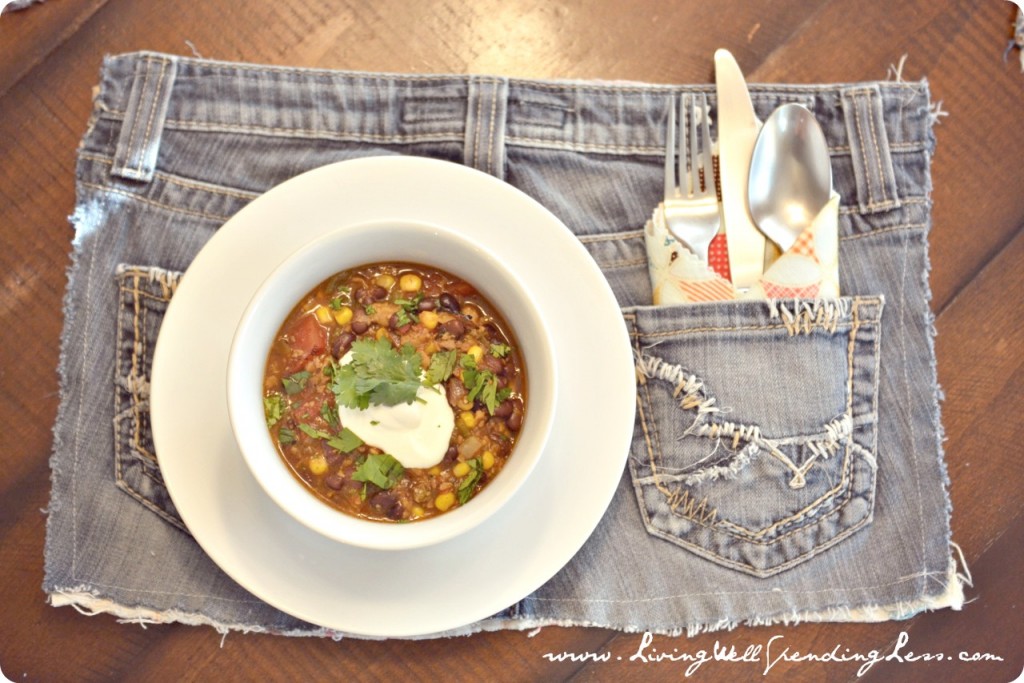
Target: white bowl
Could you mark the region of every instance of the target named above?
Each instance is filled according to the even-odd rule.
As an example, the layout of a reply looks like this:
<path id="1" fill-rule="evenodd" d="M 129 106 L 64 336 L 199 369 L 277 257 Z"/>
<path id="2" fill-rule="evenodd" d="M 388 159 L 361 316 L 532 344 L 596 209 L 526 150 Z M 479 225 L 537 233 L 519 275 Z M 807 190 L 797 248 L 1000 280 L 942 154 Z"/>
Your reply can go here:
<path id="1" fill-rule="evenodd" d="M 277 266 L 255 293 L 237 327 L 229 353 L 227 373 L 227 398 L 232 430 L 245 461 L 264 491 L 289 515 L 324 536 L 354 546 L 383 550 L 400 550 L 436 544 L 469 531 L 497 512 L 520 488 L 541 457 L 553 423 L 556 392 L 556 370 L 552 340 L 521 280 L 481 244 L 475 243 L 441 226 L 402 220 L 358 224 L 337 229 L 304 246 Z M 297 480 L 274 446 L 266 425 L 262 398 L 265 366 L 269 349 L 288 313 L 308 291 L 335 273 L 364 264 L 384 261 L 412 262 L 440 268 L 467 280 L 499 309 L 508 322 L 521 348 L 527 376 L 527 407 L 524 422 L 512 454 L 499 475 L 465 505 L 435 517 L 407 524 L 369 521 L 343 513 L 324 502 Z"/>

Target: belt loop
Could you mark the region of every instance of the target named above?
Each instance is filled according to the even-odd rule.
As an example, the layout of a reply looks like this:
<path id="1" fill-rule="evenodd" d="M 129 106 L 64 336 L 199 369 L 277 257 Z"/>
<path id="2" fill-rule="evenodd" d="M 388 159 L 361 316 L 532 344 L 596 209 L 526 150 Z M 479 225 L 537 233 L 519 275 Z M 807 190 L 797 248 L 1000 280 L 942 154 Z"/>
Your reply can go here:
<path id="1" fill-rule="evenodd" d="M 881 92 L 877 84 L 866 84 L 843 90 L 841 95 L 857 190 L 859 208 L 862 213 L 871 213 L 892 210 L 900 207 L 900 203 L 884 119 Z"/>
<path id="2" fill-rule="evenodd" d="M 112 174 L 133 180 L 148 182 L 152 180 L 156 165 L 160 141 L 177 68 L 177 60 L 169 56 L 146 55 L 136 62 L 135 72 L 127 107 L 113 158 Z"/>
<path id="3" fill-rule="evenodd" d="M 464 164 L 503 179 L 505 175 L 505 132 L 508 104 L 509 83 L 506 78 L 472 76 L 469 80 L 464 149 Z"/>

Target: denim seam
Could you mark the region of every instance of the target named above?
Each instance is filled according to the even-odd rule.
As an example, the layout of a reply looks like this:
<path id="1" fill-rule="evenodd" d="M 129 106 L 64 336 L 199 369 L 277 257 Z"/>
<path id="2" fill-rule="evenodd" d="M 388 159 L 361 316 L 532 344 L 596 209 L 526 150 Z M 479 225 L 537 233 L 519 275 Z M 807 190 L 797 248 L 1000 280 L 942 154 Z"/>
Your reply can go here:
<path id="1" fill-rule="evenodd" d="M 383 135 L 318 129 L 310 129 L 215 122 L 207 122 L 168 118 L 165 122 L 165 129 L 194 131 L 277 135 L 284 137 L 324 139 L 353 142 L 372 142 L 395 143 L 426 142 L 439 141 L 462 142 L 463 138 L 453 130 L 449 132 Z M 101 118 L 118 121 L 124 119 L 124 112 L 111 110 Z"/>
<path id="2" fill-rule="evenodd" d="M 213 193 L 250 201 L 260 196 L 260 192 L 248 192 L 243 190 L 192 180 L 170 173 L 159 171 L 154 171 L 154 178 L 190 189 Z M 112 167 L 113 162 L 110 158 L 102 155 L 86 152 L 79 152 L 79 159 L 101 164 Z"/>
<path id="3" fill-rule="evenodd" d="M 636 229 L 638 230 L 622 231 L 615 233 L 609 233 L 589 235 L 581 235 L 576 238 L 584 244 L 594 242 L 611 241 L 633 239 L 639 239 L 643 237 L 643 229 Z"/>
<path id="4" fill-rule="evenodd" d="M 496 117 L 498 97 L 498 88 L 500 85 L 500 80 L 494 79 L 492 83 L 494 90 L 491 101 L 491 109 L 489 123 L 488 147 L 487 156 L 487 170 L 494 175 L 499 175 L 493 165 L 494 141 L 496 129 Z"/>
<path id="5" fill-rule="evenodd" d="M 611 270 L 634 267 L 647 264 L 647 258 L 636 258 L 638 259 L 626 260 L 605 260 L 595 259 L 596 263 L 604 269 Z"/>
<path id="6" fill-rule="evenodd" d="M 123 315 L 127 312 L 122 298 L 131 294 L 132 332 L 131 359 L 129 373 L 124 390 L 128 392 L 128 409 L 119 410 L 120 395 L 115 390 L 115 426 L 123 419 L 130 419 L 133 434 L 126 450 L 119 428 L 115 428 L 114 441 L 114 473 L 116 486 L 146 508 L 177 528 L 189 532 L 182 522 L 147 498 L 133 487 L 125 475 L 123 462 L 136 456 L 140 459 L 139 466 L 142 475 L 161 488 L 166 484 L 148 469 L 159 467 L 156 455 L 143 447 L 142 407 L 145 402 L 139 393 L 137 381 L 142 375 L 140 360 L 148 355 L 148 340 L 143 332 L 148 314 L 148 307 L 142 305 L 143 298 L 162 303 L 168 303 L 180 276 L 169 272 L 166 280 L 162 279 L 162 272 L 151 268 L 131 266 L 119 266 L 116 275 L 118 282 L 118 321 L 116 339 L 115 377 L 119 383 L 124 376 L 122 353 L 125 341 Z M 142 276 L 160 285 L 161 295 L 141 289 Z"/>
<path id="7" fill-rule="evenodd" d="M 79 181 L 81 186 L 99 191 L 105 193 L 111 193 L 131 199 L 133 199 L 164 210 L 222 223 L 228 220 L 231 216 L 224 216 L 187 209 L 163 203 L 147 197 L 121 189 L 83 181 Z"/>

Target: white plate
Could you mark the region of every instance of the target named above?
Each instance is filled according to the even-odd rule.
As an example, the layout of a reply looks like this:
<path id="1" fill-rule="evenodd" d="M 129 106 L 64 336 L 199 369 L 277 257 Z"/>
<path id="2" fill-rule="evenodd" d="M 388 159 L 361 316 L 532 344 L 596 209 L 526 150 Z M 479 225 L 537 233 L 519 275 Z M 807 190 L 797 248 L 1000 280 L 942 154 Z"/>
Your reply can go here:
<path id="1" fill-rule="evenodd" d="M 488 175 L 452 163 L 413 157 L 377 157 L 336 163 L 302 174 L 259 197 L 222 226 L 193 261 L 168 307 L 155 350 L 151 382 L 152 429 L 164 479 L 179 513 L 201 547 L 228 575 L 257 597 L 293 616 L 330 629 L 366 636 L 418 636 L 453 629 L 490 616 L 529 595 L 562 568 L 590 536 L 609 504 L 624 467 L 634 423 L 635 385 L 632 355 L 625 324 L 608 283 L 583 246 L 559 220 L 528 196 Z M 486 243 L 525 279 L 525 285 L 553 329 L 560 379 L 554 433 L 540 463 L 514 499 L 472 533 L 435 546 L 400 553 L 348 547 L 317 535 L 278 509 L 251 476 L 233 440 L 226 405 L 225 373 L 230 342 L 243 310 L 266 274 L 297 247 L 338 226 L 386 219 L 420 220 L 443 225 Z"/>

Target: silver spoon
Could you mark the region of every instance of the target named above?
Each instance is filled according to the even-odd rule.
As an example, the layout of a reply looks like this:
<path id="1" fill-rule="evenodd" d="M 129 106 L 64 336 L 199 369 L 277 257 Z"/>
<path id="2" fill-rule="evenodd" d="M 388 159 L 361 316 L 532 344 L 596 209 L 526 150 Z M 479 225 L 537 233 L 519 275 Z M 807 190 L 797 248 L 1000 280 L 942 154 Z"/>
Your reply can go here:
<path id="1" fill-rule="evenodd" d="M 813 115 L 803 105 L 787 104 L 776 109 L 764 123 L 754 147 L 748 181 L 748 199 L 751 217 L 762 232 L 784 252 L 792 245 L 803 230 L 809 226 L 827 202 L 831 193 L 832 179 L 828 147 L 823 132 Z"/>

